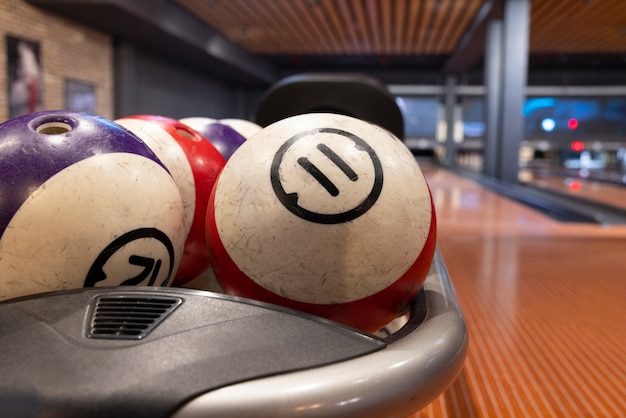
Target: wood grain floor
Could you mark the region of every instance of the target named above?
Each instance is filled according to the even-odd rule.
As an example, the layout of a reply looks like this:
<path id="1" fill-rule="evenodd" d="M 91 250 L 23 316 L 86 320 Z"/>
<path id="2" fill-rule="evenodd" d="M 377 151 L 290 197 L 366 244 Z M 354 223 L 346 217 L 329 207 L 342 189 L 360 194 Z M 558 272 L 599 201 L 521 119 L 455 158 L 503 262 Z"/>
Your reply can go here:
<path id="1" fill-rule="evenodd" d="M 521 205 L 479 187 L 476 183 L 432 166 L 421 166 L 429 182 L 437 210 L 439 228 L 438 247 L 456 291 L 467 322 L 470 338 L 469 353 L 462 373 L 452 386 L 430 405 L 412 417 L 626 417 L 626 227 L 560 223 Z"/>
<path id="2" fill-rule="evenodd" d="M 597 182 L 570 177 L 555 177 L 544 175 L 536 177 L 532 183 L 534 186 L 550 190 L 555 190 L 561 193 L 582 198 L 596 201 L 605 204 L 621 208 L 626 208 L 626 187 L 605 183 Z"/>

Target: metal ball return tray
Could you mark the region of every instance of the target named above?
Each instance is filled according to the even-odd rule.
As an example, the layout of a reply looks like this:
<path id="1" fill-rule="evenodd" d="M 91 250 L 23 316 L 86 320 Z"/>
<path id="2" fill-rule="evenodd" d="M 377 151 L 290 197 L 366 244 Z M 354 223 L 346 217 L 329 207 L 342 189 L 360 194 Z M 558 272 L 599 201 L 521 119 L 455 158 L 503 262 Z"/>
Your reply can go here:
<path id="1" fill-rule="evenodd" d="M 460 371 L 466 355 L 468 339 L 465 323 L 441 258 L 437 255 L 421 292 L 412 305 L 409 319 L 403 327 L 384 339 L 308 315 L 245 299 L 189 289 L 136 287 L 83 289 L 57 292 L 0 302 L 0 416 L 74 416 L 190 417 L 405 417 L 427 405 L 451 384 Z"/>

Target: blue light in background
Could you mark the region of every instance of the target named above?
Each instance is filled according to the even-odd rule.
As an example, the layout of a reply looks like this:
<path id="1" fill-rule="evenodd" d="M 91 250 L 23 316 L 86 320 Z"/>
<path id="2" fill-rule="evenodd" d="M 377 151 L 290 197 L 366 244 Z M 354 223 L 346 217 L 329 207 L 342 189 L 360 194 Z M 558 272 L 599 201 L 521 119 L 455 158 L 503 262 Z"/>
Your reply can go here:
<path id="1" fill-rule="evenodd" d="M 547 98 L 533 98 L 527 99 L 524 105 L 523 110 L 523 114 L 526 118 L 532 113 L 538 109 L 546 107 L 552 107 L 556 105 L 557 101 L 555 98 Z"/>
<path id="2" fill-rule="evenodd" d="M 550 118 L 546 118 L 542 120 L 541 125 L 543 130 L 547 132 L 551 132 L 555 129 L 556 123 L 555 119 Z"/>

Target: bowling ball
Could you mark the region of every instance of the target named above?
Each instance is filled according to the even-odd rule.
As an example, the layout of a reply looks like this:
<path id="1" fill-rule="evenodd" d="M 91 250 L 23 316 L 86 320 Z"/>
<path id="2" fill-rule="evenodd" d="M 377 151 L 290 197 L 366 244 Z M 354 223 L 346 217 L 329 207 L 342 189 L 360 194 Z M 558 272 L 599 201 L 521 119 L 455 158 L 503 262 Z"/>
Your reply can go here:
<path id="1" fill-rule="evenodd" d="M 195 118 L 186 118 L 179 120 L 183 123 L 191 127 L 215 146 L 227 161 L 232 155 L 247 139 L 234 129 L 227 125 L 222 124 L 209 118 L 193 117 Z"/>
<path id="2" fill-rule="evenodd" d="M 244 119 L 232 118 L 228 118 L 219 120 L 219 123 L 229 126 L 235 130 L 240 134 L 247 140 L 249 139 L 257 133 L 262 130 L 262 127 L 255 123 Z"/>
<path id="3" fill-rule="evenodd" d="M 2 194 L 0 201 L 0 300 L 44 292 L 83 287 L 129 285 L 170 285 L 180 262 L 184 241 L 183 208 L 181 196 L 171 175 L 150 148 L 134 134 L 114 122 L 95 115 L 64 111 L 46 111 L 18 117 L 0 124 L 0 187 Z"/>
<path id="4" fill-rule="evenodd" d="M 225 160 L 215 147 L 195 130 L 177 120 L 157 115 L 133 115 L 114 121 L 128 129 L 139 137 L 150 147 L 169 170 L 180 191 L 184 207 L 184 219 L 186 238 L 180 266 L 173 281 L 173 285 L 180 286 L 194 279 L 205 271 L 210 265 L 205 223 L 208 200 L 218 174 L 225 165 Z"/>
<path id="5" fill-rule="evenodd" d="M 269 125 L 240 147 L 227 163 L 213 190 L 207 212 L 207 224 L 211 247 L 213 270 L 222 287 L 227 293 L 289 307 L 371 332 L 381 328 L 405 311 L 420 289 L 428 273 L 434 256 L 436 239 L 436 217 L 428 185 L 415 159 L 408 148 L 387 130 L 355 118 L 335 114 L 318 113 L 294 116 Z"/>

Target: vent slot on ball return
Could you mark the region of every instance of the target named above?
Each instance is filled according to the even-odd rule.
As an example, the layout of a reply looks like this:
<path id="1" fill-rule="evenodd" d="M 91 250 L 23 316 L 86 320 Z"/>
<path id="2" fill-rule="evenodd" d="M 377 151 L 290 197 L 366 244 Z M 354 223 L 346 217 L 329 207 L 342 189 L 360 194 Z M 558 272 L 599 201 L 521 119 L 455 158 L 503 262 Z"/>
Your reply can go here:
<path id="1" fill-rule="evenodd" d="M 182 303 L 182 299 L 174 297 L 142 296 L 121 295 L 119 296 L 100 296 L 94 301 L 88 335 L 89 338 L 112 339 L 127 339 L 138 340 L 145 337 Z"/>

